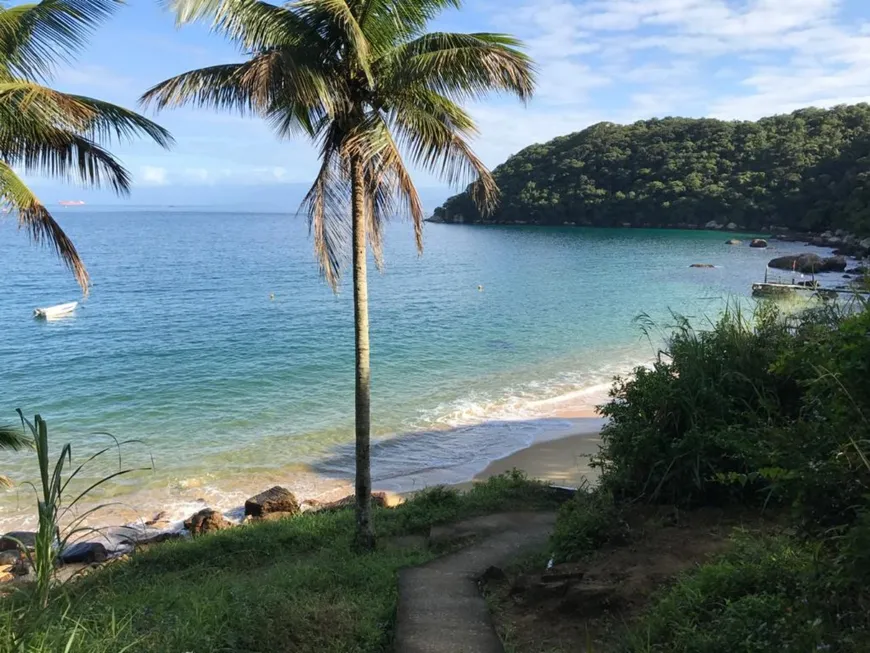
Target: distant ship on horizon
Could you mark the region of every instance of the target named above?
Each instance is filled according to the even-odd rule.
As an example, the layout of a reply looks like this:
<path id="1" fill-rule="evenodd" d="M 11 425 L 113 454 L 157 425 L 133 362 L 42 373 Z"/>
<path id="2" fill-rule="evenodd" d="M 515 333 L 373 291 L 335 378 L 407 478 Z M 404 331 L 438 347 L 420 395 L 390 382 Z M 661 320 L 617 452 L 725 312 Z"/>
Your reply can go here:
<path id="1" fill-rule="evenodd" d="M 63 200 L 59 201 L 59 205 L 67 207 L 72 206 L 81 206 L 85 205 L 85 202 L 81 200 Z"/>

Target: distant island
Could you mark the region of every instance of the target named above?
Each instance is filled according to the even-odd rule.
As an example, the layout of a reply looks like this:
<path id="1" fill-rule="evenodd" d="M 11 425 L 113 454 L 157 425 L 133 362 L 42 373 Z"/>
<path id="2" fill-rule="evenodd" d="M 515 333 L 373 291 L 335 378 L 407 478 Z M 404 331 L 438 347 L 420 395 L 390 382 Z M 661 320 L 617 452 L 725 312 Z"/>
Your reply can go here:
<path id="1" fill-rule="evenodd" d="M 447 200 L 431 217 L 432 222 L 555 225 L 702 228 L 712 222 L 746 230 L 784 229 L 814 233 L 838 230 L 861 236 L 870 235 L 870 104 L 841 105 L 828 110 L 809 108 L 752 122 L 678 118 L 653 119 L 626 125 L 599 123 L 577 133 L 525 148 L 493 171 L 503 196 L 499 207 L 491 216 L 481 216 L 471 199 L 470 189 Z"/>

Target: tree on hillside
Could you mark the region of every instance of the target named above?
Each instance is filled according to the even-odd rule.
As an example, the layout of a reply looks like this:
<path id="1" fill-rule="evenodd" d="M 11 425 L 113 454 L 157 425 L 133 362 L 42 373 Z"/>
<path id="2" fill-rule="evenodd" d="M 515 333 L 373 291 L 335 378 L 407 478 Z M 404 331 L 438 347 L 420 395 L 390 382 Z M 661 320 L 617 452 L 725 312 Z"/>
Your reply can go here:
<path id="1" fill-rule="evenodd" d="M 142 101 L 160 109 L 188 104 L 265 117 L 280 138 L 304 134 L 320 148 L 321 168 L 304 202 L 323 276 L 335 290 L 349 257 L 352 262 L 355 317 L 356 379 L 356 458 L 357 546 L 365 550 L 374 545 L 370 514 L 370 381 L 366 254 L 370 246 L 377 264 L 381 264 L 383 220 L 400 213 L 414 221 L 418 249 L 422 249 L 423 208 L 402 156 L 454 184 L 473 179 L 474 199 L 483 212 L 493 209 L 498 190 L 488 170 L 473 153 L 467 140 L 476 132 L 473 120 L 458 104 L 496 90 L 528 99 L 534 90 L 533 65 L 514 38 L 497 34 L 425 33 L 427 23 L 448 7 L 460 7 L 460 0 L 296 0 L 280 7 L 260 0 L 172 0 L 178 23 L 205 22 L 216 32 L 235 42 L 249 57 L 242 63 L 218 65 L 181 74 L 150 89 Z"/>
<path id="2" fill-rule="evenodd" d="M 582 131 L 528 147 L 495 168 L 493 175 L 503 195 L 497 211 L 488 216 L 479 214 L 468 191 L 451 198 L 435 212 L 436 218 L 448 222 L 529 222 L 548 225 L 575 224 L 594 226 L 702 227 L 711 220 L 756 229 L 777 226 L 813 231 L 844 229 L 862 235 L 870 235 L 870 193 L 866 190 L 870 169 L 870 104 L 862 104 L 824 109 L 805 109 L 752 122 L 676 118 L 654 119 L 627 125 L 600 123 Z"/>
<path id="3" fill-rule="evenodd" d="M 87 293 L 89 282 L 87 271 L 74 245 L 46 208 L 22 180 L 17 172 L 43 174 L 96 187 L 108 186 L 118 193 L 128 193 L 130 185 L 130 173 L 103 147 L 106 141 L 146 136 L 165 147 L 171 143 L 170 133 L 136 113 L 115 105 L 91 98 L 59 92 L 41 84 L 50 80 L 55 64 L 67 62 L 84 45 L 95 27 L 122 4 L 122 0 L 44 0 L 38 3 L 0 7 L 0 203 L 17 218 L 19 226 L 27 231 L 33 240 L 51 245 L 74 274 L 83 291 Z"/>

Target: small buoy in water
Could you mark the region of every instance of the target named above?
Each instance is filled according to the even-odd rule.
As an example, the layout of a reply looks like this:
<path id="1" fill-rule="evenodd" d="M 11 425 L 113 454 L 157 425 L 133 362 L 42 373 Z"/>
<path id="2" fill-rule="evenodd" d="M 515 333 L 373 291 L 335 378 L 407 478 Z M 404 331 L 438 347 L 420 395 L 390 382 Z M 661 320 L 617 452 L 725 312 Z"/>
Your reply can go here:
<path id="1" fill-rule="evenodd" d="M 484 290 L 483 285 L 478 285 L 478 290 L 482 292 Z"/>
<path id="2" fill-rule="evenodd" d="M 270 300 L 274 300 L 275 298 L 275 294 L 271 292 L 269 296 Z"/>

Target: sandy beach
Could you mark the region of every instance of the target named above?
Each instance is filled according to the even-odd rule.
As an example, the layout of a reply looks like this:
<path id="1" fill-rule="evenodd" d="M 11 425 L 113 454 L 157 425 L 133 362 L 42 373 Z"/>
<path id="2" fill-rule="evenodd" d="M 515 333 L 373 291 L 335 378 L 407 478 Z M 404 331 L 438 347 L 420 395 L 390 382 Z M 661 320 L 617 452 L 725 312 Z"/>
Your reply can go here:
<path id="1" fill-rule="evenodd" d="M 456 485 L 463 490 L 469 488 L 475 483 L 515 469 L 523 471 L 531 478 L 549 482 L 557 486 L 578 487 L 585 483 L 595 483 L 599 471 L 590 467 L 590 457 L 598 452 L 601 441 L 598 434 L 580 433 L 568 437 L 536 444 L 493 462 L 483 471 L 475 476 L 474 480 Z"/>

